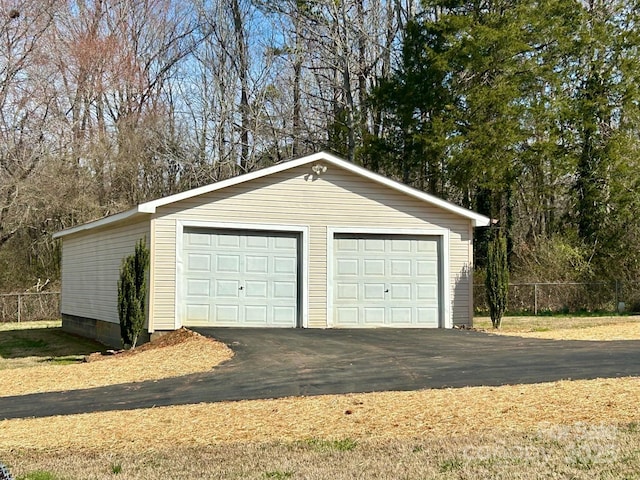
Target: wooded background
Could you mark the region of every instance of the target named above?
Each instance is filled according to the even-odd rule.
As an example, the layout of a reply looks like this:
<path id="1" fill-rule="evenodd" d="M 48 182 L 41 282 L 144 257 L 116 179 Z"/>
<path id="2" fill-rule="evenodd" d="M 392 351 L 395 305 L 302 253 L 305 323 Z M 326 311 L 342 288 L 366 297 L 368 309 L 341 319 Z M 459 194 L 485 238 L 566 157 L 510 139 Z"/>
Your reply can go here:
<path id="1" fill-rule="evenodd" d="M 640 136 L 639 0 L 472 0 L 0 0 L 0 291 L 16 291 L 58 279 L 59 248 L 51 238 L 52 232 L 123 210 L 144 201 L 196 187 L 320 150 L 329 150 L 363 166 L 497 219 L 507 237 L 513 281 L 551 281 L 628 280 L 640 278 Z M 485 255 L 483 232 L 479 232 L 476 250 L 480 278 Z"/>

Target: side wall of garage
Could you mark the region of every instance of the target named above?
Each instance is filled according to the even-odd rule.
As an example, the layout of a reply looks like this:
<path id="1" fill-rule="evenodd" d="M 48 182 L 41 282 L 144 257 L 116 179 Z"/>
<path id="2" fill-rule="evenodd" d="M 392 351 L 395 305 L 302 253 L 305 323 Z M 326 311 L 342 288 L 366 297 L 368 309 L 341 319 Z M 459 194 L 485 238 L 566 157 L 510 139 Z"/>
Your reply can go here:
<path id="1" fill-rule="evenodd" d="M 61 312 L 63 319 L 63 329 L 75 333 L 92 338 L 112 346 L 120 346 L 119 320 L 117 307 L 119 271 L 123 258 L 134 252 L 136 242 L 142 238 L 146 238 L 148 244 L 150 239 L 149 221 L 145 220 L 130 224 L 120 225 L 114 228 L 97 229 L 64 237 L 62 243 L 62 281 Z"/>
<path id="2" fill-rule="evenodd" d="M 331 165 L 319 176 L 313 174 L 309 164 L 296 168 L 284 171 L 158 208 L 152 221 L 155 240 L 153 262 L 153 327 L 158 330 L 174 329 L 181 324 L 176 317 L 176 235 L 179 223 L 211 223 L 213 229 L 219 223 L 244 225 L 255 224 L 273 224 L 276 231 L 281 226 L 307 228 L 308 232 L 308 317 L 306 326 L 320 328 L 327 327 L 327 249 L 329 228 L 368 228 L 437 230 L 448 229 L 449 270 L 449 308 L 454 325 L 470 323 L 470 290 L 472 262 L 471 237 L 472 232 L 469 220 L 358 175 Z"/>

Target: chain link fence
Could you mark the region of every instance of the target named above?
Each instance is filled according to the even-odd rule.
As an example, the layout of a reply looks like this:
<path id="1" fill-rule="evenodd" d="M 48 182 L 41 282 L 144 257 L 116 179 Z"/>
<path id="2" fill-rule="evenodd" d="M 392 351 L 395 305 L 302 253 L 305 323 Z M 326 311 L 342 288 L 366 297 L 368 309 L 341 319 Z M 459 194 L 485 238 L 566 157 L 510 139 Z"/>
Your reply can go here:
<path id="1" fill-rule="evenodd" d="M 552 313 L 578 313 L 583 312 L 606 313 L 640 313 L 640 282 L 592 282 L 590 283 L 514 283 L 509 285 L 509 292 L 507 308 L 509 314 L 534 315 Z M 486 300 L 485 285 L 474 285 L 474 303 L 475 313 L 479 315 L 487 314 L 489 309 Z"/>
<path id="2" fill-rule="evenodd" d="M 0 322 L 21 322 L 57 319 L 60 317 L 60 292 L 40 292 L 34 293 L 0 294 Z"/>
<path id="3" fill-rule="evenodd" d="M 509 285 L 508 314 L 535 315 L 553 313 L 579 313 L 583 312 L 606 313 L 640 313 L 640 281 L 628 282 L 555 283 L 514 283 Z M 60 317 L 60 292 L 40 292 L 32 293 L 0 294 L 0 322 L 22 322 L 55 319 Z M 477 315 L 488 314 L 488 309 L 484 284 L 475 284 L 474 289 L 474 308 Z"/>

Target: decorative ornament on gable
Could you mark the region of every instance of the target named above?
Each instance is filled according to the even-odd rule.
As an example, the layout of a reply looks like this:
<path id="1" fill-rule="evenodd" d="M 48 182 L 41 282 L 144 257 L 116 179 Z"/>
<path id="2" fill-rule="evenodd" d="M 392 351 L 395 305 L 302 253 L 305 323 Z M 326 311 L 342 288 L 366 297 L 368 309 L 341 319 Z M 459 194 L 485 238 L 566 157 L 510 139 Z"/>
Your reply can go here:
<path id="1" fill-rule="evenodd" d="M 323 164 L 319 163 L 312 165 L 311 169 L 314 174 L 319 177 L 319 176 L 327 171 L 327 166 Z"/>

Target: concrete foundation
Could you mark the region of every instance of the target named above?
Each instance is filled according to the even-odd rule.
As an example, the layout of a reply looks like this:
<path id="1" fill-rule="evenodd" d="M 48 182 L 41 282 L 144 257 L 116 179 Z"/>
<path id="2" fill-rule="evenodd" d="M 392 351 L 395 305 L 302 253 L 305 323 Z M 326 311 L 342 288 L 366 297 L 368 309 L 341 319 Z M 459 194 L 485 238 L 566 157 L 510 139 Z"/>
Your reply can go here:
<path id="1" fill-rule="evenodd" d="M 122 343 L 120 333 L 120 325 L 115 323 L 72 315 L 62 313 L 62 330 L 77 335 L 92 339 L 110 347 L 118 349 L 122 348 Z M 150 341 L 150 336 L 148 332 L 143 331 L 140 336 L 137 343 L 139 345 Z"/>

